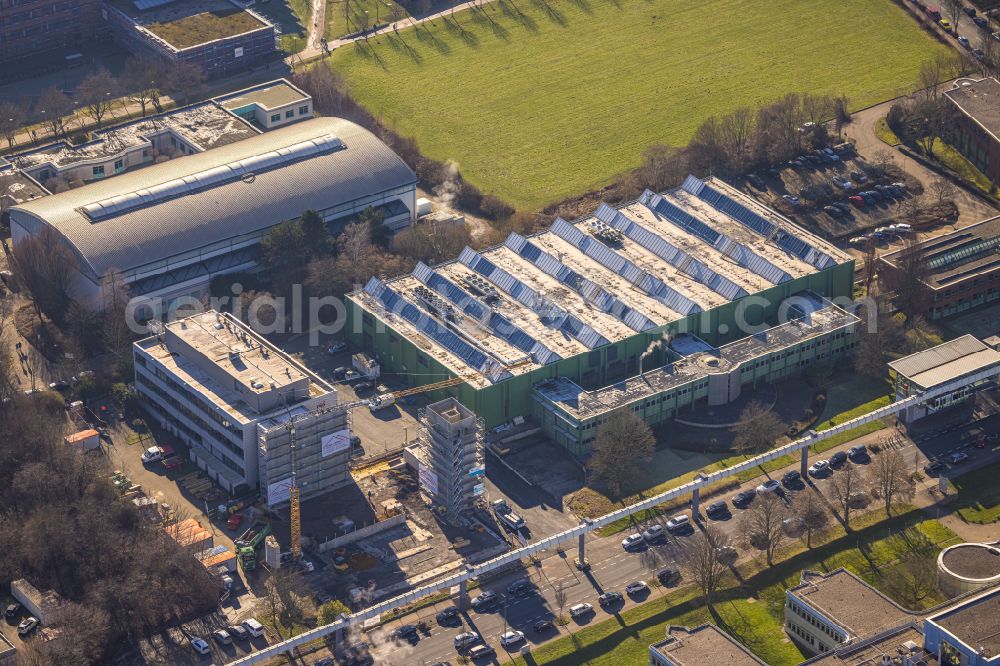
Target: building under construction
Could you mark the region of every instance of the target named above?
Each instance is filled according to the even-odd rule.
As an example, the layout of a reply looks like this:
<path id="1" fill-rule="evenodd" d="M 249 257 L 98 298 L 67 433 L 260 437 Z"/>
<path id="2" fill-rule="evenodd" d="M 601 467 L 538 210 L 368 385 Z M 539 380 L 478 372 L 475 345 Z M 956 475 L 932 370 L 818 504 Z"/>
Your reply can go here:
<path id="1" fill-rule="evenodd" d="M 462 382 L 436 394 L 455 396 L 492 428 L 520 416 L 544 421 L 559 403 L 540 399 L 535 387 L 562 378 L 586 391 L 607 387 L 681 358 L 663 341 L 687 332 L 714 350 L 785 322 L 790 311 L 808 319 L 818 298 L 851 297 L 855 262 L 850 256 L 739 191 L 714 178 L 706 181 L 690 176 L 681 187 L 662 193 L 646 192 L 637 200 L 617 208 L 603 203 L 592 215 L 573 222 L 557 219 L 548 231 L 526 237 L 513 232 L 501 245 L 480 251 L 465 248 L 456 260 L 432 267 L 420 263 L 410 275 L 388 280 L 374 278 L 348 298 L 348 332 L 353 342 L 376 356 L 383 369 L 417 386 L 459 377 Z M 816 324 L 780 328 L 772 334 L 795 348 L 794 332 L 804 348 L 815 343 Z M 558 439 L 575 453 L 587 453 L 586 437 L 577 432 Z M 796 354 L 796 371 L 810 363 L 833 358 L 832 351 Z M 789 298 L 807 293 L 800 309 L 789 308 Z M 793 366 L 781 366 L 781 372 L 765 374 L 773 379 L 791 373 Z M 667 412 L 648 412 L 651 423 Z M 846 352 L 846 341 L 838 338 L 837 350 Z M 839 310 L 828 315 L 839 321 Z"/>
<path id="2" fill-rule="evenodd" d="M 347 407 L 339 403 L 334 388 L 230 315 L 211 311 L 161 325 L 158 333 L 134 344 L 136 392 L 149 413 L 167 430 L 188 443 L 190 459 L 230 493 L 240 493 L 259 487 L 263 498 L 270 507 L 288 502 L 293 479 L 303 499 L 353 482 L 349 472 L 350 440 Z"/>
<path id="3" fill-rule="evenodd" d="M 453 397 L 432 404 L 421 410 L 417 446 L 412 449 L 417 461 L 417 470 L 421 489 L 431 500 L 434 505 L 440 507 L 449 515 L 457 515 L 471 508 L 476 500 L 484 495 L 485 489 L 484 428 L 482 421 L 471 411 Z"/>

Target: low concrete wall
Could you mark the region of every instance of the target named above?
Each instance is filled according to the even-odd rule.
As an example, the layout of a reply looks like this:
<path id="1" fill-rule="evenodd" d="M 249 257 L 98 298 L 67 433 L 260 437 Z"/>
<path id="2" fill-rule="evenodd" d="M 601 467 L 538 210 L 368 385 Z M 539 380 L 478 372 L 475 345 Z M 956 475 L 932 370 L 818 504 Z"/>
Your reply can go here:
<path id="1" fill-rule="evenodd" d="M 406 517 L 404 513 L 400 513 L 385 520 L 377 522 L 371 525 L 357 529 L 347 534 L 329 540 L 321 544 L 319 547 L 320 552 L 325 552 L 354 542 L 361 539 L 401 525 L 405 523 Z"/>

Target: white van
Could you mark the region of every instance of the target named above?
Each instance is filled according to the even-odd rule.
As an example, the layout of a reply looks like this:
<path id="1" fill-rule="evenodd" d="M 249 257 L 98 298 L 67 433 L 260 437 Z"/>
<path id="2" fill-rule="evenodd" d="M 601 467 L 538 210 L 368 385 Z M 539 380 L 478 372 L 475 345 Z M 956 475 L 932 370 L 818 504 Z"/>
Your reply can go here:
<path id="1" fill-rule="evenodd" d="M 264 629 L 263 625 L 253 618 L 250 618 L 242 622 L 242 626 L 254 637 L 262 637 L 264 634 Z"/>

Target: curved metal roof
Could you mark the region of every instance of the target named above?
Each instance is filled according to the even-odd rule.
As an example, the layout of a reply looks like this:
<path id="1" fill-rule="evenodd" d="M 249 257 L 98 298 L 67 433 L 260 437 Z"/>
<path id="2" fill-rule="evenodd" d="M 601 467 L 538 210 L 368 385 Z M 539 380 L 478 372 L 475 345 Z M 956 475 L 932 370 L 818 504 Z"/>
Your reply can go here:
<path id="1" fill-rule="evenodd" d="M 325 117 L 305 121 L 198 154 L 182 157 L 22 204 L 10 210 L 14 219 L 25 213 L 53 227 L 64 236 L 96 279 L 111 269 L 125 271 L 190 253 L 205 247 L 266 229 L 281 221 L 296 218 L 305 210 L 329 208 L 361 197 L 416 183 L 416 176 L 398 156 L 372 133 L 345 119 Z M 235 178 L 201 178 L 205 173 L 217 173 L 237 162 L 262 164 L 250 175 L 240 172 Z M 164 187 L 176 182 L 190 183 L 194 180 L 204 180 L 203 186 L 179 188 Z M 327 147 L 315 150 L 296 150 L 307 143 Z M 149 197 L 149 192 L 169 191 L 172 195 Z M 129 205 L 107 206 L 108 201 L 129 201 Z M 279 159 L 258 159 L 276 153 Z M 97 210 L 102 210 L 101 215 L 87 215 Z"/>

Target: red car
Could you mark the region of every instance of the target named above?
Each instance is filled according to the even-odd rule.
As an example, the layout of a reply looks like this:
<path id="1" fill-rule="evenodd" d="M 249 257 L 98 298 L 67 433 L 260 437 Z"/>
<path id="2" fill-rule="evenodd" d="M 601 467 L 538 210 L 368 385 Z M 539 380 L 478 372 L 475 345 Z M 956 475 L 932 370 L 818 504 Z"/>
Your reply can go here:
<path id="1" fill-rule="evenodd" d="M 235 531 L 239 528 L 242 523 L 243 519 L 243 514 L 239 513 L 236 513 L 229 516 L 227 520 L 227 528 L 231 531 Z"/>
<path id="2" fill-rule="evenodd" d="M 853 195 L 847 198 L 852 203 L 860 207 L 866 206 L 866 202 L 863 197 L 857 195 Z"/>
<path id="3" fill-rule="evenodd" d="M 184 461 L 181 457 L 177 456 L 171 456 L 171 457 L 163 459 L 162 463 L 164 467 L 168 470 L 173 470 L 180 469 L 184 465 Z"/>

